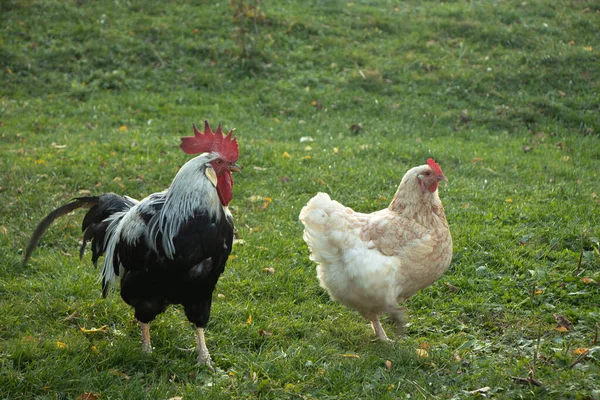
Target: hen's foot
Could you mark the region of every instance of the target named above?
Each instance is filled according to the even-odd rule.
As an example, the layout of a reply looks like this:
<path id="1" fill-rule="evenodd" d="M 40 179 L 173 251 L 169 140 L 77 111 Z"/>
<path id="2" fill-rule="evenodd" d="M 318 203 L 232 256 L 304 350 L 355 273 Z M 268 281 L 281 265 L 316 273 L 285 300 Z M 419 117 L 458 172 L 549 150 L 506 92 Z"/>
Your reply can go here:
<path id="1" fill-rule="evenodd" d="M 197 358 L 199 364 L 204 365 L 212 372 L 214 372 L 214 363 L 211 358 L 205 342 L 204 332 L 204 328 L 197 328 L 196 340 L 196 344 Z"/>

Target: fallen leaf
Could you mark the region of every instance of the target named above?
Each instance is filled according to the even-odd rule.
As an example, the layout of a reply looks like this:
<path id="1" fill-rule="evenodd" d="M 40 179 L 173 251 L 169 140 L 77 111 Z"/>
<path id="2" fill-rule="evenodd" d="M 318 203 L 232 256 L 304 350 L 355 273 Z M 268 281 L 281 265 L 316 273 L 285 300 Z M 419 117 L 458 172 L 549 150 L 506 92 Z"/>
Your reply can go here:
<path id="1" fill-rule="evenodd" d="M 246 325 L 248 325 L 252 324 L 252 315 L 250 314 L 246 322 Z"/>
<path id="2" fill-rule="evenodd" d="M 98 348 L 94 345 L 93 344 L 90 348 L 90 351 L 95 354 L 99 354 L 99 352 Z"/>
<path id="3" fill-rule="evenodd" d="M 386 360 L 385 362 L 385 366 L 387 371 L 391 371 L 392 367 L 392 362 L 390 360 Z"/>
<path id="4" fill-rule="evenodd" d="M 586 354 L 590 351 L 589 350 L 588 348 L 578 348 L 572 351 L 576 355 L 581 355 Z"/>
<path id="5" fill-rule="evenodd" d="M 271 267 L 267 267 L 269 268 L 263 268 L 264 273 L 265 272 L 269 272 L 267 273 L 273 274 L 275 273 L 275 269 Z"/>
<path id="6" fill-rule="evenodd" d="M 333 149 L 333 153 L 337 153 L 336 154 L 339 152 L 339 148 L 338 147 L 334 147 Z"/>
<path id="7" fill-rule="evenodd" d="M 91 191 L 90 190 L 82 189 L 83 190 L 79 190 L 78 193 L 82 195 L 91 195 Z"/>
<path id="8" fill-rule="evenodd" d="M 585 45 L 584 50 L 588 51 L 592 51 L 593 50 L 592 46 L 586 46 Z"/>
<path id="9" fill-rule="evenodd" d="M 7 71 L 9 75 L 13 75 L 13 71 L 9 68 L 7 68 Z"/>
<path id="10" fill-rule="evenodd" d="M 508 198 L 505 200 L 506 201 L 504 202 L 511 203 L 513 202 L 512 198 Z"/>
<path id="11" fill-rule="evenodd" d="M 593 279 L 588 277 L 583 277 L 582 279 L 583 283 L 588 284 L 594 284 L 597 282 Z"/>
<path id="12" fill-rule="evenodd" d="M 272 336 L 272 332 L 267 331 L 260 329 L 259 331 L 259 335 L 264 337 L 268 337 Z"/>
<path id="13" fill-rule="evenodd" d="M 123 125 L 119 127 L 119 131 L 127 132 L 128 131 L 128 127 L 125 125 Z"/>
<path id="14" fill-rule="evenodd" d="M 451 291 L 456 293 L 460 291 L 460 288 L 448 282 L 444 282 L 444 283 Z"/>
<path id="15" fill-rule="evenodd" d="M 108 331 L 108 327 L 109 326 L 105 325 L 99 328 L 95 328 L 87 329 L 83 327 L 80 327 L 80 330 L 84 333 L 107 333 Z"/>
<path id="16" fill-rule="evenodd" d="M 312 149 L 312 147 L 310 146 L 305 146 L 304 150 L 307 151 L 311 151 Z"/>
<path id="17" fill-rule="evenodd" d="M 124 379 L 124 380 L 128 380 L 131 378 L 126 374 L 117 370 L 113 370 L 109 372 L 111 373 L 109 374 L 113 375 L 118 376 Z"/>
<path id="18" fill-rule="evenodd" d="M 61 349 L 69 349 L 69 345 L 63 342 L 57 341 L 56 344 L 57 347 Z"/>
<path id="19" fill-rule="evenodd" d="M 80 395 L 75 399 L 78 400 L 95 400 L 99 399 L 99 395 L 96 394 L 92 392 L 87 392 Z"/>
<path id="20" fill-rule="evenodd" d="M 539 295 L 543 293 L 543 291 L 544 290 L 540 289 L 536 291 L 535 290 L 535 295 Z"/>
<path id="21" fill-rule="evenodd" d="M 569 331 L 566 327 L 562 326 L 558 326 L 560 327 L 556 327 L 555 330 L 562 333 L 566 332 L 570 332 Z"/>
<path id="22" fill-rule="evenodd" d="M 461 204 L 460 208 L 461 208 L 465 209 L 470 207 L 470 204 L 468 203 L 465 203 Z"/>
<path id="23" fill-rule="evenodd" d="M 58 149 L 64 149 L 68 147 L 65 145 L 59 145 L 53 142 L 51 145 L 51 147 Z"/>
<path id="24" fill-rule="evenodd" d="M 415 350 L 417 351 L 416 352 L 419 357 L 423 358 L 427 358 L 429 355 L 427 351 L 427 350 L 420 348 Z"/>
<path id="25" fill-rule="evenodd" d="M 356 358 L 356 359 L 360 358 L 360 356 L 356 354 L 351 354 L 347 353 L 345 354 L 341 354 L 341 357 L 350 358 Z"/>
<path id="26" fill-rule="evenodd" d="M 283 155 L 284 158 L 291 158 L 291 156 L 288 152 L 284 152 Z"/>
<path id="27" fill-rule="evenodd" d="M 568 42 L 568 45 L 573 46 L 575 45 L 575 41 L 571 40 Z"/>
<path id="28" fill-rule="evenodd" d="M 483 161 L 483 158 L 479 157 L 475 157 L 477 158 L 474 158 L 470 161 L 473 163 L 478 163 Z"/>
<path id="29" fill-rule="evenodd" d="M 266 168 L 255 166 L 252 168 L 257 171 L 265 171 L 266 169 Z"/>
<path id="30" fill-rule="evenodd" d="M 485 393 L 491 390 L 491 388 L 487 386 L 482 388 L 474 390 L 467 392 L 470 394 L 476 394 Z"/>
<path id="31" fill-rule="evenodd" d="M 272 202 L 272 199 L 270 197 L 266 197 L 263 199 L 264 201 L 262 208 L 262 209 L 266 209 Z"/>
<path id="32" fill-rule="evenodd" d="M 423 342 L 420 346 L 421 349 L 427 350 L 431 348 L 431 345 L 427 342 Z"/>
<path id="33" fill-rule="evenodd" d="M 557 326 L 556 330 L 560 332 L 565 332 L 565 330 L 558 329 L 561 328 L 565 328 L 567 332 L 568 331 L 572 331 L 573 327 L 572 323 L 565 317 L 561 315 L 557 314 L 553 314 L 553 316 L 557 322 Z"/>
<path id="34" fill-rule="evenodd" d="M 280 182 L 282 182 L 287 183 L 291 181 L 291 179 L 290 178 L 286 176 L 283 176 L 279 178 Z"/>
<path id="35" fill-rule="evenodd" d="M 174 396 L 176 397 L 172 397 L 167 400 L 181 400 L 184 398 L 181 396 Z"/>
<path id="36" fill-rule="evenodd" d="M 217 299 L 218 298 L 222 299 L 225 298 L 225 295 L 221 293 L 218 293 L 217 295 Z"/>
<path id="37" fill-rule="evenodd" d="M 302 143 L 305 142 L 312 142 L 315 140 L 312 137 L 308 136 L 304 136 L 300 138 L 300 142 Z"/>
<path id="38" fill-rule="evenodd" d="M 558 92 L 562 97 L 566 97 L 567 94 L 564 92 L 560 90 Z"/>

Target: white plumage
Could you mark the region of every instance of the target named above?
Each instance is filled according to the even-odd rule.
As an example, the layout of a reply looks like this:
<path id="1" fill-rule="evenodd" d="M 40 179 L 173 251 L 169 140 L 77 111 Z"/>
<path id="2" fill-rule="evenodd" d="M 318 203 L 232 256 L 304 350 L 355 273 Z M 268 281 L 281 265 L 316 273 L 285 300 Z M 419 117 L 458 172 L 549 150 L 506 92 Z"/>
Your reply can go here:
<path id="1" fill-rule="evenodd" d="M 401 323 L 402 311 L 396 304 L 405 301 L 421 289 L 431 284 L 443 274 L 450 264 L 452 253 L 452 241 L 441 202 L 437 192 L 437 183 L 446 178 L 432 159 L 427 165 L 416 167 L 406 173 L 389 207 L 370 214 L 358 213 L 334 200 L 326 193 L 319 193 L 308 202 L 301 212 L 299 217 L 305 228 L 304 237 L 311 253 L 310 257 L 317 265 L 317 276 L 322 287 L 328 291 L 332 299 L 356 310 L 363 316 L 372 322 L 374 331 L 379 339 L 388 340 L 378 320 L 378 314 L 388 313 Z"/>

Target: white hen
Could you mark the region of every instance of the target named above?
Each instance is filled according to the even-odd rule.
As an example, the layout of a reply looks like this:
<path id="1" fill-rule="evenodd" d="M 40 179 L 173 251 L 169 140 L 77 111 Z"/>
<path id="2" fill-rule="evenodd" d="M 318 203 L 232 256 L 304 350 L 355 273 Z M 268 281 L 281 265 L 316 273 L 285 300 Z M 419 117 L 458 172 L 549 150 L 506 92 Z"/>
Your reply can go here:
<path id="1" fill-rule="evenodd" d="M 371 322 L 377 338 L 381 340 L 389 340 L 379 321 L 378 314 L 389 313 L 398 323 L 402 324 L 403 309 L 398 306 L 419 291 L 435 282 L 449 267 L 452 256 L 452 240 L 442 204 L 437 191 L 439 181 L 446 179 L 437 163 L 430 158 L 427 164 L 410 169 L 404 176 L 391 203 L 388 208 L 369 214 L 359 213 L 333 200 L 325 193 L 317 193 L 301 211 L 299 218 L 305 227 L 304 238 L 311 253 L 311 260 L 317 263 L 317 275 L 322 287 L 326 289 L 333 300 L 354 309 Z"/>

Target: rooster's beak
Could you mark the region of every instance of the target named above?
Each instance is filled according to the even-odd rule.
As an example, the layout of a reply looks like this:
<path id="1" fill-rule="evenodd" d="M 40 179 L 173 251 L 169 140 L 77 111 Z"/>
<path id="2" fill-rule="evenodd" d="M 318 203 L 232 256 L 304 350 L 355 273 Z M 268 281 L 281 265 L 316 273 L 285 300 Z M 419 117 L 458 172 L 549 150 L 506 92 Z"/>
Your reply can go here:
<path id="1" fill-rule="evenodd" d="M 241 167 L 236 163 L 232 164 L 230 164 L 229 169 L 232 172 L 241 172 Z"/>

